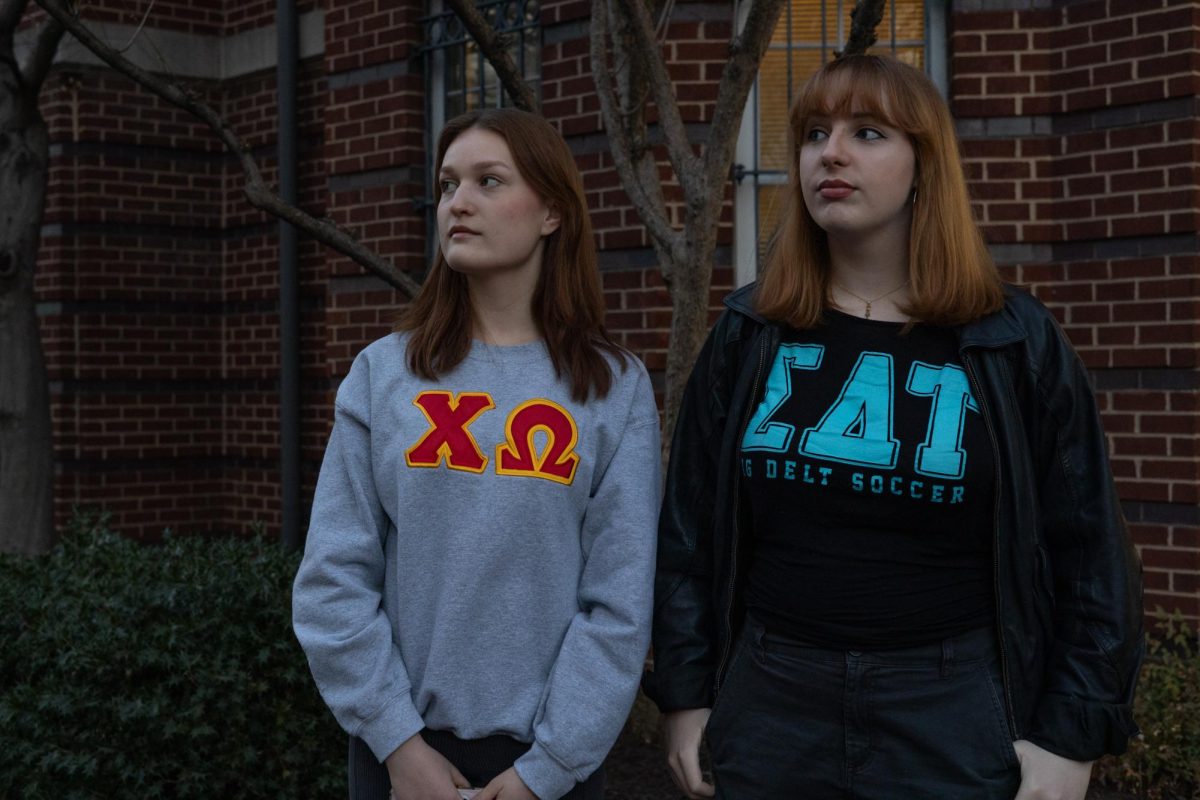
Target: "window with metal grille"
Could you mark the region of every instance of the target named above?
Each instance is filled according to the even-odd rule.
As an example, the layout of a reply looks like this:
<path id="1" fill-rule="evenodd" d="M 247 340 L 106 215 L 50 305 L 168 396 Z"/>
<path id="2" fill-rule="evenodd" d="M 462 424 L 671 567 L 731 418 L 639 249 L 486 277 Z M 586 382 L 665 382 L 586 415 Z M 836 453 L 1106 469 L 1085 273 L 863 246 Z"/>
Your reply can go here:
<path id="1" fill-rule="evenodd" d="M 735 157 L 736 200 L 735 205 L 736 282 L 741 286 L 757 278 L 769 239 L 777 225 L 787 178 L 787 125 L 790 102 L 805 79 L 843 47 L 849 31 L 854 0 L 789 0 L 778 23 L 745 110 Z M 889 0 L 882 20 L 876 31 L 877 42 L 870 52 L 890 54 L 927 72 L 946 95 L 945 1 L 933 0 Z"/>

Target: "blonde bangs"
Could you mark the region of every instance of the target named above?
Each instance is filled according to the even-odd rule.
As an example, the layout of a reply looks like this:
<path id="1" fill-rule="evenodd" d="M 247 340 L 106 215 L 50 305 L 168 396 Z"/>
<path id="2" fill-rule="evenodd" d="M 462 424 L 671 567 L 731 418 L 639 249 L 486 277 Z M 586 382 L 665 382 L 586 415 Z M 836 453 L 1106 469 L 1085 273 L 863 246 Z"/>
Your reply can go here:
<path id="1" fill-rule="evenodd" d="M 835 62 L 828 68 L 818 71 L 807 81 L 794 101 L 790 114 L 791 129 L 796 133 L 803 133 L 804 127 L 812 117 L 828 117 L 866 115 L 911 135 L 916 124 L 915 116 L 902 100 L 905 94 L 903 86 L 897 85 L 896 75 L 871 63 L 855 59 Z"/>

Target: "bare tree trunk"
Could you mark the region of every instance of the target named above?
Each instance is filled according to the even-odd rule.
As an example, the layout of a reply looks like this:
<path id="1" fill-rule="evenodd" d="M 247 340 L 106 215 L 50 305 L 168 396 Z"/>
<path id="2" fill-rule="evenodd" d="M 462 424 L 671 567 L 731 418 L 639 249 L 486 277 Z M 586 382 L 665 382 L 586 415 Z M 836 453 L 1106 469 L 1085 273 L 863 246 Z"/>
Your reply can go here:
<path id="1" fill-rule="evenodd" d="M 26 64 L 18 65 L 14 51 L 14 32 L 24 12 L 26 0 L 0 0 L 0 197 L 4 201 L 0 209 L 0 551 L 29 554 L 48 552 L 56 540 L 52 516 L 53 460 L 49 394 L 33 290 L 48 171 L 48 130 L 37 108 L 37 99 L 62 35 L 62 28 L 53 21 L 43 22 Z"/>
<path id="2" fill-rule="evenodd" d="M 668 449 L 687 379 L 708 329 L 708 299 L 720 216 L 730 182 L 730 170 L 743 109 L 783 5 L 783 0 L 751 0 L 740 31 L 729 43 L 729 55 L 720 80 L 707 139 L 699 155 L 688 137 L 663 55 L 660 36 L 668 24 L 669 2 L 654 20 L 655 9 L 640 0 L 593 0 L 590 37 L 592 68 L 610 148 L 621 183 L 646 226 L 672 299 L 673 315 L 667 361 L 664 412 L 664 447 Z M 671 165 L 683 193 L 686 211 L 682 229 L 675 227 L 665 205 L 658 169 L 646 138 L 645 101 L 653 101 Z"/>
<path id="3" fill-rule="evenodd" d="M 711 285 L 713 248 L 698 247 L 687 255 L 688 263 L 672 265 L 676 277 L 669 286 L 672 300 L 672 317 L 664 387 L 664 445 L 668 449 L 685 387 L 698 353 L 709 330 L 709 293 Z"/>
<path id="4" fill-rule="evenodd" d="M 52 518 L 53 469 L 50 410 L 46 368 L 34 305 L 33 283 L 47 181 L 48 137 L 45 123 L 38 113 L 12 57 L 10 31 L 8 53 L 0 52 L 0 198 L 4 198 L 0 213 L 0 551 L 33 554 L 49 551 L 55 540 Z"/>

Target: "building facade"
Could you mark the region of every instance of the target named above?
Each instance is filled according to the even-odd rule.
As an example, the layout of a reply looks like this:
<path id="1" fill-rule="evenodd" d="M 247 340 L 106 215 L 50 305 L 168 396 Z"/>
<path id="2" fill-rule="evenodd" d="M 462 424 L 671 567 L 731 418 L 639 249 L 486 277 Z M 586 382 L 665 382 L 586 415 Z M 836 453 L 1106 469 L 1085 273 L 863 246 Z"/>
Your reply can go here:
<path id="1" fill-rule="evenodd" d="M 956 118 L 978 217 L 1004 277 L 1031 290 L 1053 309 L 1091 371 L 1103 410 L 1118 488 L 1146 569 L 1147 603 L 1200 619 L 1200 246 L 1200 4 L 1195 0 L 890 0 L 877 46 L 927 70 L 946 94 Z M 42 97 L 52 140 L 50 185 L 38 270 L 39 317 L 52 380 L 57 518 L 76 505 L 108 508 L 118 530 L 151 538 L 165 527 L 188 531 L 277 530 L 280 521 L 278 224 L 245 202 L 241 169 L 204 125 L 113 72 L 67 39 Z M 504 102 L 494 75 L 440 0 L 301 0 L 299 204 L 315 216 L 330 216 L 402 269 L 419 276 L 431 255 L 430 145 L 442 121 L 464 109 Z M 611 330 L 659 376 L 665 365 L 670 306 L 647 236 L 620 186 L 602 127 L 588 51 L 590 4 L 584 0 L 486 0 L 479 5 L 508 35 L 519 64 L 577 157 L 592 210 Z M 160 0 L 143 22 L 122 3 L 100 0 L 86 6 L 85 18 L 107 40 L 147 67 L 179 76 L 203 95 L 246 139 L 270 183 L 277 179 L 275 2 Z M 746 112 L 714 269 L 713 308 L 730 288 L 753 280 L 785 173 L 784 126 L 789 92 L 845 39 L 851 0 L 790 0 Z M 387 332 L 404 297 L 347 259 L 301 239 L 302 499 L 310 501 L 338 384 L 360 347 Z M 689 135 L 703 143 L 730 37 L 747 3 L 677 2 L 673 5 L 663 44 Z M 27 40 L 39 15 L 31 12 L 22 34 Z"/>

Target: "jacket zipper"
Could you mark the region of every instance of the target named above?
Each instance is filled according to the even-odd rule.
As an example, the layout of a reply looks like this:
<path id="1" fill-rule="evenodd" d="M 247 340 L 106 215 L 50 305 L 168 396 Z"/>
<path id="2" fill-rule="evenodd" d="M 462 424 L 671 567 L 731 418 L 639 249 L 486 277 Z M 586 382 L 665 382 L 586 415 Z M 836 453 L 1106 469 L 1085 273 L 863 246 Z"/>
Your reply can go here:
<path id="1" fill-rule="evenodd" d="M 714 697 L 719 691 L 732 646 L 733 630 L 732 624 L 733 590 L 737 572 L 736 560 L 739 536 L 738 525 L 740 506 L 740 468 L 735 459 L 735 479 L 732 489 L 733 493 L 732 514 L 733 535 L 731 540 L 729 582 L 727 593 L 729 600 L 725 609 L 725 641 L 714 679 Z M 735 444 L 735 455 L 738 450 L 754 409 L 765 358 L 767 328 L 762 328 L 759 335 L 758 361 L 745 413 L 738 431 L 738 438 Z"/>
<path id="2" fill-rule="evenodd" d="M 996 628 L 1003 686 L 1010 730 L 1014 740 L 1018 737 L 1017 720 L 1011 695 L 1010 672 L 1006 650 L 1001 609 L 999 563 L 999 509 L 1001 489 L 1001 472 L 998 463 L 995 467 L 995 484 L 993 506 L 992 552 L 993 558 L 993 589 L 995 605 Z M 962 359 L 973 394 L 980 407 L 982 417 L 991 442 L 994 458 L 999 456 L 998 440 L 986 401 L 975 373 L 972 356 L 964 351 Z"/>

